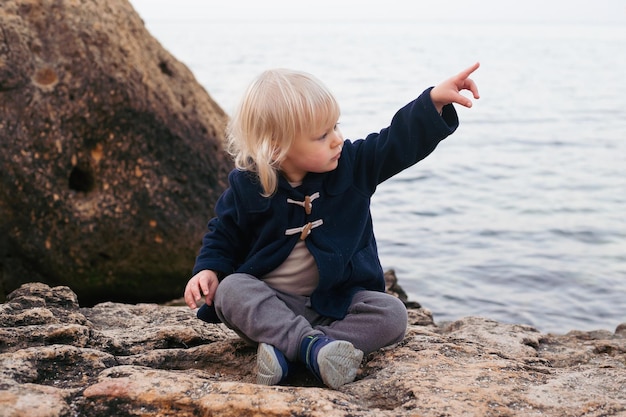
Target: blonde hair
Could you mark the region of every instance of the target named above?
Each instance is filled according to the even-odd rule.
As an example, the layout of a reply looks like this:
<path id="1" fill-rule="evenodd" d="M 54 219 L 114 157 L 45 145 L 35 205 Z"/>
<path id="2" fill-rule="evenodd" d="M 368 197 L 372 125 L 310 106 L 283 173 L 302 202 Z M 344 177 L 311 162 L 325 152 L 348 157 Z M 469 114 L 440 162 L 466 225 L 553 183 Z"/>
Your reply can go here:
<path id="1" fill-rule="evenodd" d="M 314 76 L 303 72 L 284 69 L 272 69 L 262 73 L 251 83 L 234 113 L 227 128 L 227 149 L 234 158 L 236 168 L 256 173 L 263 189 L 263 196 L 268 197 L 274 194 L 277 188 L 279 167 L 294 139 L 303 134 L 311 134 L 323 126 L 336 123 L 340 113 L 338 102 L 328 88 Z"/>

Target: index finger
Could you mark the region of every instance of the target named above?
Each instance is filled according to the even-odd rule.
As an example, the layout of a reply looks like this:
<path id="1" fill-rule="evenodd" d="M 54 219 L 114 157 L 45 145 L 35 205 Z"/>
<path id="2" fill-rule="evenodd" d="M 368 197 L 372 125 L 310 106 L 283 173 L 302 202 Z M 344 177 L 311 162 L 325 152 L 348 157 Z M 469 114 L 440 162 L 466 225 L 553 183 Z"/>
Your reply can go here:
<path id="1" fill-rule="evenodd" d="M 458 74 L 459 77 L 463 79 L 464 79 L 468 78 L 471 74 L 479 68 L 480 64 L 481 63 L 477 62 L 476 63 L 462 71 Z"/>
<path id="2" fill-rule="evenodd" d="M 200 294 L 196 286 L 193 286 L 188 284 L 186 290 L 184 294 L 184 298 L 186 303 L 189 307 L 189 308 L 193 309 L 197 307 L 196 302 L 196 300 L 200 299 Z"/>

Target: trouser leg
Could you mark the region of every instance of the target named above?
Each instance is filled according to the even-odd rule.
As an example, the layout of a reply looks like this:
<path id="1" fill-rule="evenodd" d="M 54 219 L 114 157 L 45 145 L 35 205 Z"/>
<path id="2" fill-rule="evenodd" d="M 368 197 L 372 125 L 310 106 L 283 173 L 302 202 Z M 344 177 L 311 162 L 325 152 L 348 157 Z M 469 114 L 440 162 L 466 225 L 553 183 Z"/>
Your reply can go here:
<path id="1" fill-rule="evenodd" d="M 305 297 L 291 296 L 277 292 L 262 281 L 252 276 L 245 274 L 233 274 L 223 279 L 218 287 L 215 298 L 216 311 L 222 322 L 239 334 L 245 341 L 258 343 L 262 342 L 272 345 L 281 351 L 289 361 L 297 361 L 300 343 L 305 336 L 321 333 L 313 329 L 308 319 L 313 312 L 305 307 Z M 289 304 L 282 300 L 281 296 L 285 298 Z"/>
<path id="2" fill-rule="evenodd" d="M 321 333 L 338 340 L 345 340 L 350 342 L 358 349 L 367 354 L 380 348 L 400 341 L 404 338 L 408 320 L 405 306 L 400 300 L 386 293 L 371 291 L 360 291 L 354 296 L 346 317 L 341 320 L 334 320 L 320 315 L 311 308 L 309 297 L 287 294 L 276 291 L 260 280 L 247 274 L 234 274 L 225 278 L 218 287 L 215 299 L 216 311 L 222 322 L 239 334 L 243 339 L 254 343 L 263 342 L 278 348 L 289 361 L 297 361 L 301 341 L 307 336 Z"/>
<path id="3" fill-rule="evenodd" d="M 371 291 L 359 291 L 354 297 L 345 319 L 315 325 L 314 328 L 335 339 L 349 341 L 358 349 L 367 354 L 386 346 L 402 341 L 406 332 L 408 321 L 407 311 L 403 303 L 395 297 L 386 293 Z"/>

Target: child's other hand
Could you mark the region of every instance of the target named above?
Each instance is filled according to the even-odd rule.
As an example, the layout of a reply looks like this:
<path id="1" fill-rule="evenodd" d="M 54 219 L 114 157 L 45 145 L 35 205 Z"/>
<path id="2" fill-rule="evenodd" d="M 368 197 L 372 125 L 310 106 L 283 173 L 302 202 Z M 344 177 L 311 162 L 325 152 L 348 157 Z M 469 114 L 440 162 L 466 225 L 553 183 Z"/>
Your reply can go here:
<path id="1" fill-rule="evenodd" d="M 192 277 L 187 284 L 184 293 L 184 299 L 189 308 L 193 309 L 197 308 L 196 302 L 201 299 L 202 295 L 204 295 L 206 304 L 211 305 L 217 288 L 219 283 L 216 273 L 210 270 L 202 270 Z"/>
<path id="2" fill-rule="evenodd" d="M 469 108 L 472 107 L 472 101 L 459 93 L 463 90 L 470 90 L 474 98 L 478 100 L 479 94 L 475 82 L 468 77 L 481 65 L 478 62 L 467 68 L 456 75 L 442 82 L 431 90 L 431 100 L 440 114 L 444 106 L 451 103 L 456 103 Z"/>

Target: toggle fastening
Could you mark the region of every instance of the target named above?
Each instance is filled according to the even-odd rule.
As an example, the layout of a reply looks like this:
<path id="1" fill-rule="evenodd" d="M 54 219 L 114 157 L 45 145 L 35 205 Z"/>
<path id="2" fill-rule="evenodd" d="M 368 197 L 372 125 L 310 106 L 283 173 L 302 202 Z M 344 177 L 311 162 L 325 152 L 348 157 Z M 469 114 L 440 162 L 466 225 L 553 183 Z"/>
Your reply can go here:
<path id="1" fill-rule="evenodd" d="M 317 192 L 309 196 L 305 196 L 305 200 L 303 201 L 297 201 L 290 198 L 289 197 L 286 202 L 302 206 L 304 208 L 307 215 L 310 215 L 312 211 L 312 202 L 320 196 L 319 192 Z"/>
<path id="2" fill-rule="evenodd" d="M 300 240 L 305 240 L 308 235 L 310 234 L 312 229 L 317 227 L 323 224 L 323 220 L 321 219 L 308 223 L 301 227 L 289 229 L 285 230 L 285 235 L 292 235 L 300 233 Z"/>

